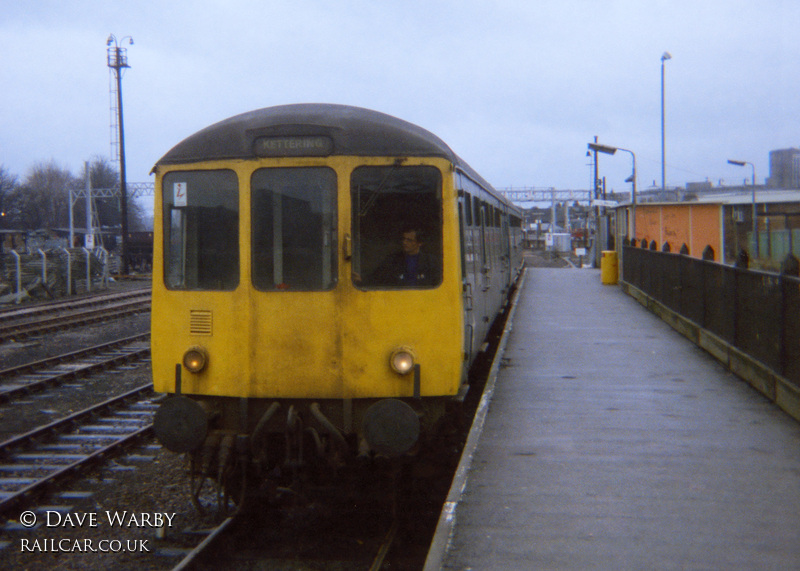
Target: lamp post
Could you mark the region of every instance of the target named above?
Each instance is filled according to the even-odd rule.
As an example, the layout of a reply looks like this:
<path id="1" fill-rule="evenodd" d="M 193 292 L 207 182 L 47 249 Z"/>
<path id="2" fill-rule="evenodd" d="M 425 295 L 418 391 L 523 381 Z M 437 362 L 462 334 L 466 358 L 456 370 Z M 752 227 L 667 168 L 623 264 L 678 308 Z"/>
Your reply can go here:
<path id="1" fill-rule="evenodd" d="M 746 161 L 733 160 L 729 159 L 727 162 L 732 165 L 744 167 L 746 165 L 750 165 L 752 169 L 752 228 L 754 244 L 754 254 L 755 258 L 759 258 L 759 243 L 757 231 L 756 193 L 756 180 L 755 167 L 753 163 Z"/>
<path id="2" fill-rule="evenodd" d="M 630 150 L 618 147 L 614 147 L 605 145 L 601 145 L 594 143 L 589 143 L 588 148 L 594 151 L 612 155 L 618 150 L 630 153 L 632 157 L 632 174 L 630 178 L 626 180 L 632 182 L 632 193 L 631 197 L 632 209 L 631 235 L 631 239 L 636 239 L 636 206 L 637 202 L 636 173 L 636 160 L 635 153 Z"/>
<path id="3" fill-rule="evenodd" d="M 133 45 L 133 39 L 128 35 L 118 42 L 116 37 L 111 33 L 107 41 L 107 65 L 115 71 L 117 90 L 117 102 L 119 149 L 120 173 L 121 217 L 121 243 L 122 273 L 126 275 L 128 271 L 128 250 L 127 246 L 128 232 L 127 197 L 126 172 L 124 138 L 123 113 L 121 83 L 122 69 L 130 67 L 127 62 L 127 49 L 121 46 L 127 41 L 129 45 Z"/>
<path id="4" fill-rule="evenodd" d="M 673 58 L 669 52 L 664 52 L 661 57 L 661 125 L 662 159 L 662 194 L 665 190 L 666 183 L 665 152 L 665 61 Z"/>

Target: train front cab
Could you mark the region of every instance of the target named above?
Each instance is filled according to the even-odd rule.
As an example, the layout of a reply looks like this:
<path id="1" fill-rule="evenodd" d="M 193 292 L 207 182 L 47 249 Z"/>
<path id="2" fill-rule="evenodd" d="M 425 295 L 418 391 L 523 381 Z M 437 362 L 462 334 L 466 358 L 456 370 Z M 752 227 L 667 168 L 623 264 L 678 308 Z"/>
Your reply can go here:
<path id="1" fill-rule="evenodd" d="M 435 423 L 445 404 L 462 389 L 465 333 L 460 242 L 452 163 L 444 159 L 337 157 L 224 162 L 213 161 L 156 168 L 157 187 L 152 324 L 152 354 L 155 391 L 181 394 L 200 405 L 189 410 L 178 407 L 161 416 L 175 418 L 172 450 L 187 451 L 200 447 L 200 433 L 248 434 L 255 438 L 260 430 L 284 434 L 293 410 L 310 426 L 334 440 L 353 437 L 361 441 L 377 403 L 392 401 L 390 412 L 411 423 L 410 410 L 426 430 Z M 423 247 L 432 262 L 414 284 L 397 284 L 382 266 L 385 259 L 400 248 L 403 232 L 411 226 L 424 232 Z M 370 447 L 393 455 L 410 449 L 377 426 Z M 182 416 L 201 415 L 206 425 L 197 418 L 178 420 Z"/>

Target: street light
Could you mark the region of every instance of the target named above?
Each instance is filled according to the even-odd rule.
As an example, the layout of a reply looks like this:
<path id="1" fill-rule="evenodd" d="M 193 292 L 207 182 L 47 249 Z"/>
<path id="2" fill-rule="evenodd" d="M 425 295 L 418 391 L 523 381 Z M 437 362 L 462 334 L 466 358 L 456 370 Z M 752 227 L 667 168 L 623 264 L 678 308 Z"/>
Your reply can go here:
<path id="1" fill-rule="evenodd" d="M 118 42 L 116 37 L 112 33 L 107 40 L 107 65 L 115 71 L 117 90 L 117 103 L 120 171 L 121 219 L 121 228 L 122 240 L 121 244 L 122 270 L 123 275 L 128 275 L 128 255 L 127 240 L 128 236 L 127 193 L 124 137 L 123 114 L 121 83 L 122 69 L 130 67 L 127 62 L 127 49 L 119 46 L 127 42 L 130 46 L 134 43 L 132 37 L 127 36 Z"/>
<path id="2" fill-rule="evenodd" d="M 595 151 L 607 154 L 613 155 L 617 150 L 626 152 L 631 154 L 632 158 L 632 175 L 625 182 L 631 181 L 632 185 L 632 193 L 631 198 L 632 206 L 631 239 L 636 239 L 636 207 L 637 201 L 636 190 L 636 160 L 635 153 L 630 150 L 618 147 L 614 147 L 605 145 L 601 145 L 594 143 L 589 143 L 588 148 Z"/>
<path id="3" fill-rule="evenodd" d="M 661 127 L 662 149 L 662 194 L 665 189 L 666 174 L 665 164 L 665 86 L 665 61 L 673 58 L 669 52 L 664 52 L 661 57 Z"/>
<path id="4" fill-rule="evenodd" d="M 590 150 L 612 155 L 618 150 L 618 148 L 600 144 L 594 143 L 590 143 L 587 145 Z"/>
<path id="5" fill-rule="evenodd" d="M 752 169 L 752 220 L 754 247 L 754 252 L 755 258 L 759 258 L 759 243 L 757 231 L 756 195 L 756 180 L 755 167 L 753 163 L 746 161 L 733 160 L 729 159 L 727 162 L 732 165 L 744 167 L 746 165 L 750 165 Z"/>

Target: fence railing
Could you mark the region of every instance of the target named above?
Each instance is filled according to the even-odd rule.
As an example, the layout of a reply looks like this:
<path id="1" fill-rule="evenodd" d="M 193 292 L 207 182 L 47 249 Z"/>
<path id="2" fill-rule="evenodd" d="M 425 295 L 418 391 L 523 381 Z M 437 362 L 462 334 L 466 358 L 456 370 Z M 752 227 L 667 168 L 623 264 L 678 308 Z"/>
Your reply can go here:
<path id="1" fill-rule="evenodd" d="M 770 273 L 729 266 L 676 253 L 663 252 L 629 246 L 623 246 L 623 280 L 639 289 L 668 308 L 717 336 L 785 378 L 796 387 L 800 388 L 800 278 L 786 273 Z M 797 267 L 795 262 L 783 264 L 793 272 Z"/>
<path id="2" fill-rule="evenodd" d="M 92 251 L 82 248 L 60 248 L 52 250 L 44 251 L 40 249 L 33 253 L 23 254 L 13 251 L 0 255 L 0 303 L 19 303 L 28 298 L 56 298 L 107 287 L 109 274 L 109 254 L 104 248 L 98 248 Z"/>

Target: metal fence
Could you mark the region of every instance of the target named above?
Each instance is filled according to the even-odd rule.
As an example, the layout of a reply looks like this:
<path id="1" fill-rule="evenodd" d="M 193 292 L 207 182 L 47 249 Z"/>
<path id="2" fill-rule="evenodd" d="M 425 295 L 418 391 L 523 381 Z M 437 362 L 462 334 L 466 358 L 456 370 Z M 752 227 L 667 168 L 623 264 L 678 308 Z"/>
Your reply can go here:
<path id="1" fill-rule="evenodd" d="M 755 271 L 690 257 L 680 254 L 623 246 L 623 280 L 639 289 L 668 308 L 716 335 L 728 343 L 761 362 L 800 388 L 800 278 L 783 273 L 779 274 Z"/>
<path id="2" fill-rule="evenodd" d="M 33 253 L 20 253 L 13 251 L 0 255 L 0 303 L 19 303 L 30 298 L 56 298 L 106 288 L 108 284 L 109 272 L 109 254 L 104 248 L 98 248 L 92 251 L 84 248 L 59 248 L 50 250 L 39 249 Z"/>

